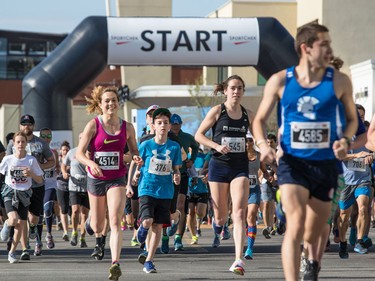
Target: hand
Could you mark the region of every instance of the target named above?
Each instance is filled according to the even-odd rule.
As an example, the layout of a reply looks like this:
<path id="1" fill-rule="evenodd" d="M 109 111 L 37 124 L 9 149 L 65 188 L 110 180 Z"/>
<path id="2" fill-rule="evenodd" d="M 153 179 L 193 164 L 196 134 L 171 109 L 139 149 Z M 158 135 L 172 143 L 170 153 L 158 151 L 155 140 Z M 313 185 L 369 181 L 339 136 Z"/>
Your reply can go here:
<path id="1" fill-rule="evenodd" d="M 276 159 L 276 153 L 274 149 L 267 145 L 261 145 L 260 148 L 260 161 L 264 162 L 271 165 Z"/>
<path id="2" fill-rule="evenodd" d="M 69 179 L 69 175 L 70 177 L 69 173 L 62 173 L 63 177 L 65 180 Z"/>
<path id="3" fill-rule="evenodd" d="M 24 176 L 27 177 L 31 177 L 31 170 L 28 168 L 24 168 L 26 169 L 22 169 L 24 170 L 22 171 Z"/>
<path id="4" fill-rule="evenodd" d="M 138 155 L 134 155 L 132 159 L 138 167 L 139 167 L 143 166 L 144 162 L 142 158 Z"/>
<path id="5" fill-rule="evenodd" d="M 217 145 L 215 148 L 215 150 L 222 154 L 226 154 L 230 152 L 231 151 L 230 147 L 221 145 Z"/>
<path id="6" fill-rule="evenodd" d="M 347 154 L 348 147 L 346 143 L 341 141 L 342 140 L 336 140 L 333 144 L 333 150 L 335 157 L 339 160 L 341 160 L 345 158 Z"/>
<path id="7" fill-rule="evenodd" d="M 126 196 L 129 198 L 131 198 L 134 194 L 133 188 L 129 185 L 127 185 L 126 188 Z"/>
<path id="8" fill-rule="evenodd" d="M 179 172 L 178 173 L 174 173 L 173 176 L 173 182 L 177 185 L 179 185 L 180 184 L 181 176 Z"/>
<path id="9" fill-rule="evenodd" d="M 102 170 L 101 169 L 96 163 L 92 161 L 92 163 L 94 164 L 90 165 L 90 170 L 91 174 L 95 177 L 99 177 L 103 176 Z"/>

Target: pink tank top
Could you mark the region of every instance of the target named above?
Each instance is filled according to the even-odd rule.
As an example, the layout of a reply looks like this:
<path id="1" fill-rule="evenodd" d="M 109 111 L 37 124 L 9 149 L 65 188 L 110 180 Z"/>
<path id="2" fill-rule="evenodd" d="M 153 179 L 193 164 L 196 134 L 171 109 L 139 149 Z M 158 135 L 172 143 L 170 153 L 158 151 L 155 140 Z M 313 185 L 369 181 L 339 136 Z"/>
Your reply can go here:
<path id="1" fill-rule="evenodd" d="M 90 177 L 95 178 L 102 180 L 110 180 L 120 178 L 126 175 L 127 171 L 127 167 L 124 165 L 123 160 L 124 151 L 126 144 L 127 137 L 126 132 L 126 121 L 120 119 L 120 123 L 121 129 L 119 134 L 115 135 L 109 134 L 105 131 L 98 116 L 94 119 L 96 123 L 96 133 L 90 142 L 91 159 L 99 165 L 102 170 L 103 176 L 101 177 L 96 177 L 91 174 L 90 168 L 88 168 L 89 174 L 90 172 Z"/>

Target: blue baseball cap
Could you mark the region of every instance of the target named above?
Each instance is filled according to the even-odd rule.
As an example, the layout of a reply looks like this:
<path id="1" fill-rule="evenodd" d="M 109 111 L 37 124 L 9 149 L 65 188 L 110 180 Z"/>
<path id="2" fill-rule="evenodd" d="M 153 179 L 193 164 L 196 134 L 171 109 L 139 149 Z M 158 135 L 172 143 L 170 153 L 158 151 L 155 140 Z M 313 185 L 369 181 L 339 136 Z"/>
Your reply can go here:
<path id="1" fill-rule="evenodd" d="M 182 120 L 180 116 L 176 114 L 173 114 L 171 117 L 171 124 L 181 124 L 183 123 Z"/>

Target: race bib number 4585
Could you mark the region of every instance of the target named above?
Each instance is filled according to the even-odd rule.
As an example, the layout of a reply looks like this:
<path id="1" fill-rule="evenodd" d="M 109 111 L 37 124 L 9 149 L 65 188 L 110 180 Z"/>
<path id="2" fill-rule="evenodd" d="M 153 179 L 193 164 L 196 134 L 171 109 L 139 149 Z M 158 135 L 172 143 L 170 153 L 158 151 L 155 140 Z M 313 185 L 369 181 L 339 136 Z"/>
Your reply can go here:
<path id="1" fill-rule="evenodd" d="M 300 149 L 312 149 L 329 148 L 330 144 L 330 132 L 331 134 L 330 122 L 291 122 L 291 148 Z"/>

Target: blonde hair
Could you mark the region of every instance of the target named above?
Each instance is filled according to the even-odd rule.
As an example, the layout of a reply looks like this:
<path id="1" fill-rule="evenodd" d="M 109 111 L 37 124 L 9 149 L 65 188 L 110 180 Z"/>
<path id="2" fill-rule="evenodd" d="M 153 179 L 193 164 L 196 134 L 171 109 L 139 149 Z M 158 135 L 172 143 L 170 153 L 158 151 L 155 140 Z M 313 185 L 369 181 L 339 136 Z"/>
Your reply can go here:
<path id="1" fill-rule="evenodd" d="M 119 98 L 117 92 L 118 92 L 118 88 L 113 86 L 109 87 L 98 86 L 94 87 L 91 94 L 91 98 L 87 97 L 85 97 L 85 98 L 87 102 L 86 111 L 90 114 L 94 113 L 101 114 L 103 113 L 100 107 L 100 104 L 102 100 L 102 95 L 107 92 L 111 92 L 115 93 L 118 101 L 119 101 Z"/>
<path id="2" fill-rule="evenodd" d="M 16 132 L 13 136 L 13 140 L 14 144 L 15 142 L 16 137 L 20 136 L 24 138 L 25 138 L 25 139 L 27 143 L 27 135 L 21 131 Z"/>

